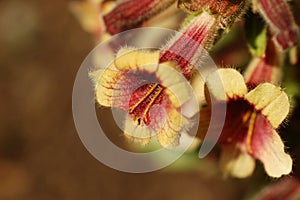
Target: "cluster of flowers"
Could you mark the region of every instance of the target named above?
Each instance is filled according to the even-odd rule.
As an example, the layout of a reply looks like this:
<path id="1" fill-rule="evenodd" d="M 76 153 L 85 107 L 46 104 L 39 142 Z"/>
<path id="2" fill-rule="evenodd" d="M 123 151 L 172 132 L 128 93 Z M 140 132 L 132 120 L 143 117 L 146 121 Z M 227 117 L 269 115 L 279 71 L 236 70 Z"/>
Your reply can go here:
<path id="1" fill-rule="evenodd" d="M 175 36 L 158 51 L 143 51 L 123 48 L 118 51 L 115 61 L 106 70 L 100 70 L 90 73 L 95 85 L 96 99 L 100 105 L 128 110 L 129 115 L 125 122 L 125 135 L 135 141 L 145 144 L 149 143 L 153 130 L 159 143 L 166 148 L 172 148 L 180 143 L 180 134 L 189 128 L 191 122 L 180 112 L 191 97 L 187 94 L 188 86 L 178 73 L 182 75 L 191 83 L 201 105 L 205 104 L 201 109 L 200 127 L 197 136 L 203 139 L 210 123 L 212 108 L 225 104 L 227 108 L 225 122 L 218 142 L 222 150 L 220 161 L 221 168 L 225 175 L 243 178 L 252 174 L 255 167 L 255 159 L 261 160 L 266 172 L 270 177 L 278 177 L 290 173 L 292 169 L 292 159 L 285 151 L 284 144 L 277 131 L 289 112 L 290 106 L 288 96 L 279 86 L 281 80 L 283 57 L 287 52 L 296 47 L 298 42 L 299 30 L 287 3 L 283 0 L 223 0 L 158 0 L 132 0 L 120 1 L 98 0 L 85 0 L 87 1 L 72 4 L 71 8 L 78 17 L 85 30 L 93 33 L 98 41 L 103 40 L 111 35 L 133 28 L 145 26 L 146 22 L 177 2 L 177 12 L 184 10 L 187 16 L 180 29 L 182 36 Z M 250 7 L 254 16 L 259 14 L 264 20 L 263 24 L 254 17 L 245 24 L 249 26 L 248 46 L 253 58 L 243 74 L 234 69 L 230 68 L 220 68 L 205 77 L 199 77 L 195 70 L 203 57 L 201 49 L 209 50 L 220 37 L 227 33 L 232 25 L 239 20 Z M 220 78 L 222 82 L 225 96 L 214 85 Z M 154 80 L 153 83 L 146 83 L 138 88 L 135 83 L 143 83 L 146 76 Z M 158 107 L 164 107 L 163 111 Z"/>

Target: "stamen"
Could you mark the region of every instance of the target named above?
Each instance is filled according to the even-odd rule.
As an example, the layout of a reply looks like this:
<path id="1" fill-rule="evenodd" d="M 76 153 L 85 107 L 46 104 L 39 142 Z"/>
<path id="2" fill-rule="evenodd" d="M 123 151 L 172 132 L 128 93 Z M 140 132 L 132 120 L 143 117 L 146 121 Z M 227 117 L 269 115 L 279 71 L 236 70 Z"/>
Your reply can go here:
<path id="1" fill-rule="evenodd" d="M 163 88 L 158 84 L 156 84 L 157 89 L 156 93 L 155 91 L 152 98 L 150 97 L 151 99 L 144 112 L 143 113 L 144 118 L 144 122 L 147 124 L 151 123 L 150 122 L 147 116 L 147 114 L 149 111 L 154 102 L 160 94 L 162 92 Z"/>
<path id="2" fill-rule="evenodd" d="M 157 83 L 153 83 L 155 84 L 149 84 L 151 88 L 149 90 L 140 100 L 130 107 L 129 112 L 129 114 L 134 114 L 137 122 L 137 125 L 141 125 L 141 120 L 143 120 L 146 125 L 149 125 L 150 121 L 148 117 L 148 113 L 151 107 L 162 92 L 164 88 Z M 143 109 L 138 109 L 136 108 L 140 107 Z M 141 114 L 141 110 L 142 112 L 142 116 L 140 116 Z"/>
<path id="3" fill-rule="evenodd" d="M 247 140 L 246 142 L 247 146 L 247 150 L 249 154 L 252 154 L 253 152 L 251 145 L 252 138 L 255 124 L 256 119 L 257 115 L 257 113 L 256 112 L 252 112 L 249 123 L 249 126 L 247 134 Z"/>
<path id="4" fill-rule="evenodd" d="M 158 84 L 159 83 L 154 83 L 153 85 L 147 93 L 136 103 L 132 106 L 130 107 L 129 112 L 131 114 L 144 100 L 154 91 Z"/>

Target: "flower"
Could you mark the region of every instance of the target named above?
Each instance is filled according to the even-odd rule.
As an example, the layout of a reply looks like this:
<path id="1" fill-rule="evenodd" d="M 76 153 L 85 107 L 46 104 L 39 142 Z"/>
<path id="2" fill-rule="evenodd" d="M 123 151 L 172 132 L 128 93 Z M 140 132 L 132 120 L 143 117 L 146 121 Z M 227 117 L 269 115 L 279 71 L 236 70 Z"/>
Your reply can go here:
<path id="1" fill-rule="evenodd" d="M 120 49 L 115 60 L 107 69 L 100 69 L 90 74 L 95 84 L 96 100 L 101 106 L 114 107 L 127 111 L 124 127 L 124 135 L 137 142 L 144 144 L 148 144 L 154 133 L 158 141 L 163 147 L 170 148 L 174 147 L 178 145 L 181 132 L 185 130 L 189 124 L 188 118 L 181 113 L 184 113 L 182 106 L 190 100 L 191 95 L 187 81 L 177 70 L 177 66 L 170 62 L 166 63 L 159 63 L 159 51 L 145 52 L 127 49 Z"/>
<path id="2" fill-rule="evenodd" d="M 179 66 L 183 75 L 189 80 L 193 74 L 193 71 L 196 66 L 200 64 L 204 56 L 207 56 L 204 50 L 208 50 L 212 45 L 216 36 L 219 27 L 215 16 L 211 15 L 204 11 L 200 14 L 194 14 L 188 17 L 184 25 L 180 31 L 183 34 L 176 35 L 165 45 L 161 51 L 159 60 L 160 62 L 173 61 Z"/>
<path id="3" fill-rule="evenodd" d="M 127 137 L 143 144 L 147 144 L 150 140 L 153 133 L 157 133 L 157 138 L 161 145 L 165 147 L 173 147 L 178 145 L 180 133 L 189 126 L 189 122 L 186 117 L 180 114 L 184 112 L 180 107 L 192 98 L 189 92 L 189 84 L 188 80 L 199 83 L 204 83 L 199 74 L 194 74 L 194 67 L 201 59 L 205 53 L 201 47 L 208 49 L 211 45 L 218 29 L 215 17 L 203 11 L 200 15 L 191 15 L 182 29 L 182 34 L 175 35 L 160 51 L 149 52 L 145 52 L 127 49 L 120 50 L 114 63 L 105 70 L 99 70 L 91 74 L 95 83 L 96 99 L 100 105 L 111 107 L 115 107 L 128 111 L 128 116 L 125 121 L 125 125 L 124 132 Z M 196 95 L 199 101 L 204 98 L 203 90 Z M 195 109 L 192 114 L 188 114 L 190 117 L 198 111 Z M 162 106 L 166 112 L 160 111 Z M 194 84 L 193 88 L 200 88 Z"/>
<path id="4" fill-rule="evenodd" d="M 131 29 L 143 26 L 147 21 L 159 14 L 165 12 L 169 8 L 176 3 L 176 0 L 129 0 L 125 1 L 95 0 L 87 0 L 82 2 L 73 2 L 71 5 L 71 10 L 79 20 L 81 24 L 86 31 L 95 34 L 101 41 L 104 34 L 105 37 L 112 35 Z M 220 2 L 221 1 L 206 1 L 198 0 L 194 1 L 187 0 L 189 1 L 179 1 L 178 3 L 179 7 L 190 14 L 195 14 L 197 15 L 202 12 L 207 12 L 210 14 L 215 16 L 221 28 L 229 28 L 244 12 L 247 9 L 248 1 L 232 1 L 228 0 Z M 179 10 L 170 13 L 173 15 L 171 19 L 177 19 L 176 15 L 181 13 Z M 166 21 L 166 19 L 159 19 L 161 20 L 156 20 L 156 22 Z M 175 20 L 174 24 L 178 24 Z"/>
<path id="5" fill-rule="evenodd" d="M 281 83 L 282 74 L 283 56 L 282 52 L 278 51 L 274 42 L 274 41 L 269 38 L 268 37 L 265 51 L 261 56 L 257 56 L 253 55 L 253 57 L 251 61 L 247 67 L 245 72 L 244 73 L 245 80 L 248 86 L 252 87 L 264 82 L 269 82 L 275 85 L 279 85 L 280 81 Z"/>
<path id="6" fill-rule="evenodd" d="M 257 4 L 253 7 L 257 7 L 258 11 L 263 17 L 267 23 L 270 27 L 271 31 L 272 31 L 273 39 L 283 51 L 294 46 L 296 46 L 299 41 L 299 28 L 295 21 L 293 16 L 289 8 L 287 3 L 283 0 L 257 0 Z"/>
<path id="7" fill-rule="evenodd" d="M 212 45 L 215 37 L 220 27 L 215 16 L 203 11 L 204 12 L 192 14 L 188 17 L 181 30 L 182 34 L 177 34 L 163 47 L 161 51 L 151 52 L 144 52 L 132 50 L 121 49 L 113 65 L 109 66 L 107 70 L 99 70 L 91 74 L 95 83 L 96 99 L 100 105 L 111 107 L 115 107 L 128 111 L 128 116 L 125 121 L 125 135 L 135 141 L 145 144 L 149 142 L 153 133 L 157 133 L 157 138 L 161 145 L 165 147 L 170 147 L 178 145 L 180 133 L 188 127 L 189 123 L 185 116 L 181 115 L 181 106 L 191 98 L 187 84 L 190 80 L 194 89 L 199 91 L 195 94 L 199 103 L 204 102 L 204 93 L 203 80 L 199 73 L 195 73 L 195 70 L 203 58 L 206 54 L 205 50 L 209 49 Z M 158 106 L 165 108 L 166 112 L 161 112 Z M 164 124 L 169 125 L 165 129 Z M 177 77 L 182 76 L 180 81 Z M 169 90 L 175 87 L 175 90 Z"/>
<path id="8" fill-rule="evenodd" d="M 116 7 L 110 12 L 106 14 L 103 18 L 107 28 L 107 31 L 111 34 L 116 34 L 120 32 L 134 28 L 140 27 L 144 22 L 162 11 L 172 5 L 176 0 L 129 0 L 122 2 L 118 3 Z"/>
<path id="9" fill-rule="evenodd" d="M 220 69 L 208 76 L 206 82 L 206 87 L 210 95 L 215 101 L 215 105 L 210 104 L 207 108 L 202 109 L 201 119 L 200 125 L 202 128 L 199 133 L 199 137 L 204 137 L 204 133 L 207 128 L 210 117 L 211 107 L 226 103 L 227 107 L 225 123 L 222 132 L 218 141 L 222 148 L 220 166 L 225 176 L 229 175 L 241 178 L 251 175 L 254 169 L 255 165 L 254 159 L 258 159 L 263 163 L 266 173 L 272 177 L 278 177 L 290 173 L 292 169 L 292 159 L 284 150 L 284 145 L 276 130 L 286 117 L 289 111 L 289 101 L 287 95 L 281 88 L 269 83 L 262 83 L 249 92 L 242 75 L 237 70 L 229 69 Z M 218 88 L 213 86 L 221 78 L 226 96 L 222 96 Z"/>
<path id="10" fill-rule="evenodd" d="M 94 35 L 97 41 L 102 41 L 110 37 L 109 36 L 109 35 L 105 33 L 106 29 L 101 15 L 104 14 L 109 11 L 113 8 L 115 3 L 114 1 L 96 0 L 85 0 L 87 1 L 77 2 L 71 2 L 70 5 L 70 9 L 72 12 L 76 17 L 80 23 L 80 24 L 85 31 Z"/>

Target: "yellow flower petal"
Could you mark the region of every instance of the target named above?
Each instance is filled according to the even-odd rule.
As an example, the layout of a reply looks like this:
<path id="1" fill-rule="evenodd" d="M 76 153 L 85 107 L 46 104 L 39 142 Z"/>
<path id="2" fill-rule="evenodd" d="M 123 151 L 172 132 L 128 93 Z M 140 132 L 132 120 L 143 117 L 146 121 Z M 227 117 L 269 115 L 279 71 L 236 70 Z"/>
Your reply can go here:
<path id="1" fill-rule="evenodd" d="M 89 74 L 91 78 L 92 78 L 95 85 L 96 101 L 101 105 L 109 107 L 113 106 L 113 101 L 114 101 L 113 97 L 115 96 L 115 89 L 117 86 L 117 84 L 121 77 L 123 76 L 121 72 L 115 70 L 109 69 L 100 69 Z"/>
<path id="2" fill-rule="evenodd" d="M 158 65 L 160 52 L 158 51 L 150 52 L 146 52 L 138 51 L 137 64 L 138 67 L 139 65 L 139 69 L 143 70 L 147 70 L 148 72 L 148 67 L 146 66 L 151 65 Z M 153 71 L 149 71 L 150 72 L 155 72 Z"/>
<path id="3" fill-rule="evenodd" d="M 282 92 L 282 94 L 275 99 L 277 100 L 275 100 L 266 107 L 263 109 L 262 114 L 266 116 L 274 128 L 277 128 L 282 122 L 285 119 L 289 112 L 289 108 L 290 106 L 288 98 L 286 94 L 287 93 Z"/>
<path id="4" fill-rule="evenodd" d="M 243 152 L 235 145 L 224 145 L 222 149 L 220 164 L 221 169 L 223 172 L 225 176 L 231 176 L 239 178 L 244 178 L 249 176 L 253 173 L 255 166 L 255 162 L 253 158 L 249 155 L 247 153 Z"/>
<path id="5" fill-rule="evenodd" d="M 191 96 L 190 91 L 191 93 L 190 88 L 187 87 L 187 83 L 183 82 L 172 86 L 165 90 L 166 93 L 171 101 L 172 105 L 177 108 L 184 104 L 187 100 L 189 100 Z"/>
<path id="6" fill-rule="evenodd" d="M 156 74 L 157 78 L 163 82 L 163 86 L 167 88 L 173 86 L 171 85 L 177 84 L 186 80 L 176 68 L 177 68 L 177 65 L 173 62 L 163 62 L 165 63 L 161 63 L 157 69 Z"/>
<path id="7" fill-rule="evenodd" d="M 166 89 L 166 93 L 171 101 L 172 105 L 178 108 L 190 99 L 193 91 L 189 85 L 189 83 L 181 74 L 181 73 L 176 70 L 173 66 L 166 63 L 162 63 L 164 64 L 160 64 L 156 72 L 156 74 L 157 78 L 161 81 L 161 85 L 165 87 Z"/>
<path id="8" fill-rule="evenodd" d="M 143 125 L 145 126 L 140 126 L 136 124 L 135 123 L 130 116 L 127 116 L 125 120 L 124 131 L 125 136 L 130 140 L 144 145 L 148 144 L 150 142 L 151 138 L 152 131 L 150 127 Z"/>
<path id="9" fill-rule="evenodd" d="M 237 71 L 235 69 L 228 68 L 224 69 L 219 69 L 207 76 L 206 85 L 209 92 L 211 96 L 220 101 L 225 101 L 229 98 L 239 97 L 243 97 L 247 92 L 247 88 L 242 75 Z"/>
<path id="10" fill-rule="evenodd" d="M 178 147 L 176 147 L 176 150 L 182 150 L 186 152 L 187 153 L 191 152 L 195 152 L 199 147 L 201 143 L 201 140 L 199 138 L 195 137 L 192 136 L 185 132 L 182 132 L 180 136 L 180 143 Z M 189 145 L 188 148 L 187 147 L 186 149 L 187 145 Z"/>
<path id="11" fill-rule="evenodd" d="M 131 49 L 130 49 L 123 48 L 118 51 L 117 56 L 115 60 L 115 64 L 118 69 L 123 70 L 137 70 L 135 69 L 141 70 L 145 70 L 150 73 L 156 71 L 158 63 L 159 55 L 159 51 L 149 52 L 144 52 Z"/>
<path id="12" fill-rule="evenodd" d="M 247 100 L 254 105 L 257 110 L 261 110 L 264 108 L 278 97 L 282 92 L 280 88 L 275 86 L 275 85 L 268 83 L 264 83 L 259 85 L 254 89 L 252 90 L 245 96 L 246 100 Z"/>
<path id="13" fill-rule="evenodd" d="M 194 91 L 194 95 L 195 94 L 198 101 L 200 105 L 204 104 L 205 102 L 205 96 L 204 89 L 205 83 L 203 79 L 199 73 L 194 73 L 191 79 L 192 87 Z"/>
<path id="14" fill-rule="evenodd" d="M 173 148 L 177 146 L 179 144 L 180 132 L 183 126 L 187 124 L 188 123 L 186 119 L 175 109 L 174 109 L 171 108 L 167 110 L 167 117 L 163 126 L 157 133 L 156 138 L 157 136 L 158 141 L 163 147 L 168 148 Z"/>
<path id="15" fill-rule="evenodd" d="M 269 83 L 263 83 L 258 86 L 253 90 L 248 93 L 245 97 L 248 101 L 254 105 L 257 110 L 262 110 L 262 114 L 266 116 L 274 128 L 277 128 L 282 122 L 286 117 L 289 111 L 290 104 L 289 103 L 288 97 L 285 92 L 283 92 L 281 88 Z"/>

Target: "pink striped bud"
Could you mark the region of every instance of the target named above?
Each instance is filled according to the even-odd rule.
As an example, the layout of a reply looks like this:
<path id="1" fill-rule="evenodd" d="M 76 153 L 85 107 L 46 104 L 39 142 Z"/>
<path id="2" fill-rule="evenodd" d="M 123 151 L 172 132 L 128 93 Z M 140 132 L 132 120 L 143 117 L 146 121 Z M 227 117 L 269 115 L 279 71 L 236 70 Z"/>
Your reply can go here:
<path id="1" fill-rule="evenodd" d="M 296 45 L 299 41 L 298 42 L 299 32 L 299 28 L 295 22 L 294 18 L 287 4 L 284 0 L 259 0 L 257 1 L 258 5 L 257 6 L 260 13 L 264 18 L 269 25 L 271 29 L 274 41 L 280 46 L 282 50 L 285 50 Z"/>
<path id="2" fill-rule="evenodd" d="M 107 31 L 111 34 L 116 34 L 120 32 L 141 26 L 144 22 L 153 16 L 157 14 L 165 9 L 175 2 L 175 0 L 129 0 L 119 4 L 110 12 L 103 17 L 106 27 Z"/>
<path id="3" fill-rule="evenodd" d="M 184 76 L 189 79 L 192 74 L 194 67 L 201 59 L 204 54 L 203 49 L 208 50 L 211 46 L 214 40 L 214 38 L 218 30 L 218 26 L 216 18 L 212 15 L 206 12 L 202 12 L 199 16 L 193 16 L 193 18 L 189 19 L 185 26 L 179 31 L 184 34 L 174 36 L 170 42 L 165 46 L 161 52 L 160 57 L 160 63 L 168 61 L 174 61 L 181 69 Z"/>
<path id="4" fill-rule="evenodd" d="M 247 85 L 254 87 L 260 84 L 260 83 L 269 82 L 274 84 L 277 85 L 280 83 L 282 74 L 281 73 L 281 68 L 282 56 L 278 50 L 277 49 L 273 41 L 269 40 L 267 44 L 267 48 L 265 53 L 262 56 L 258 57 L 254 57 L 248 66 L 246 70 L 244 75 Z"/>

